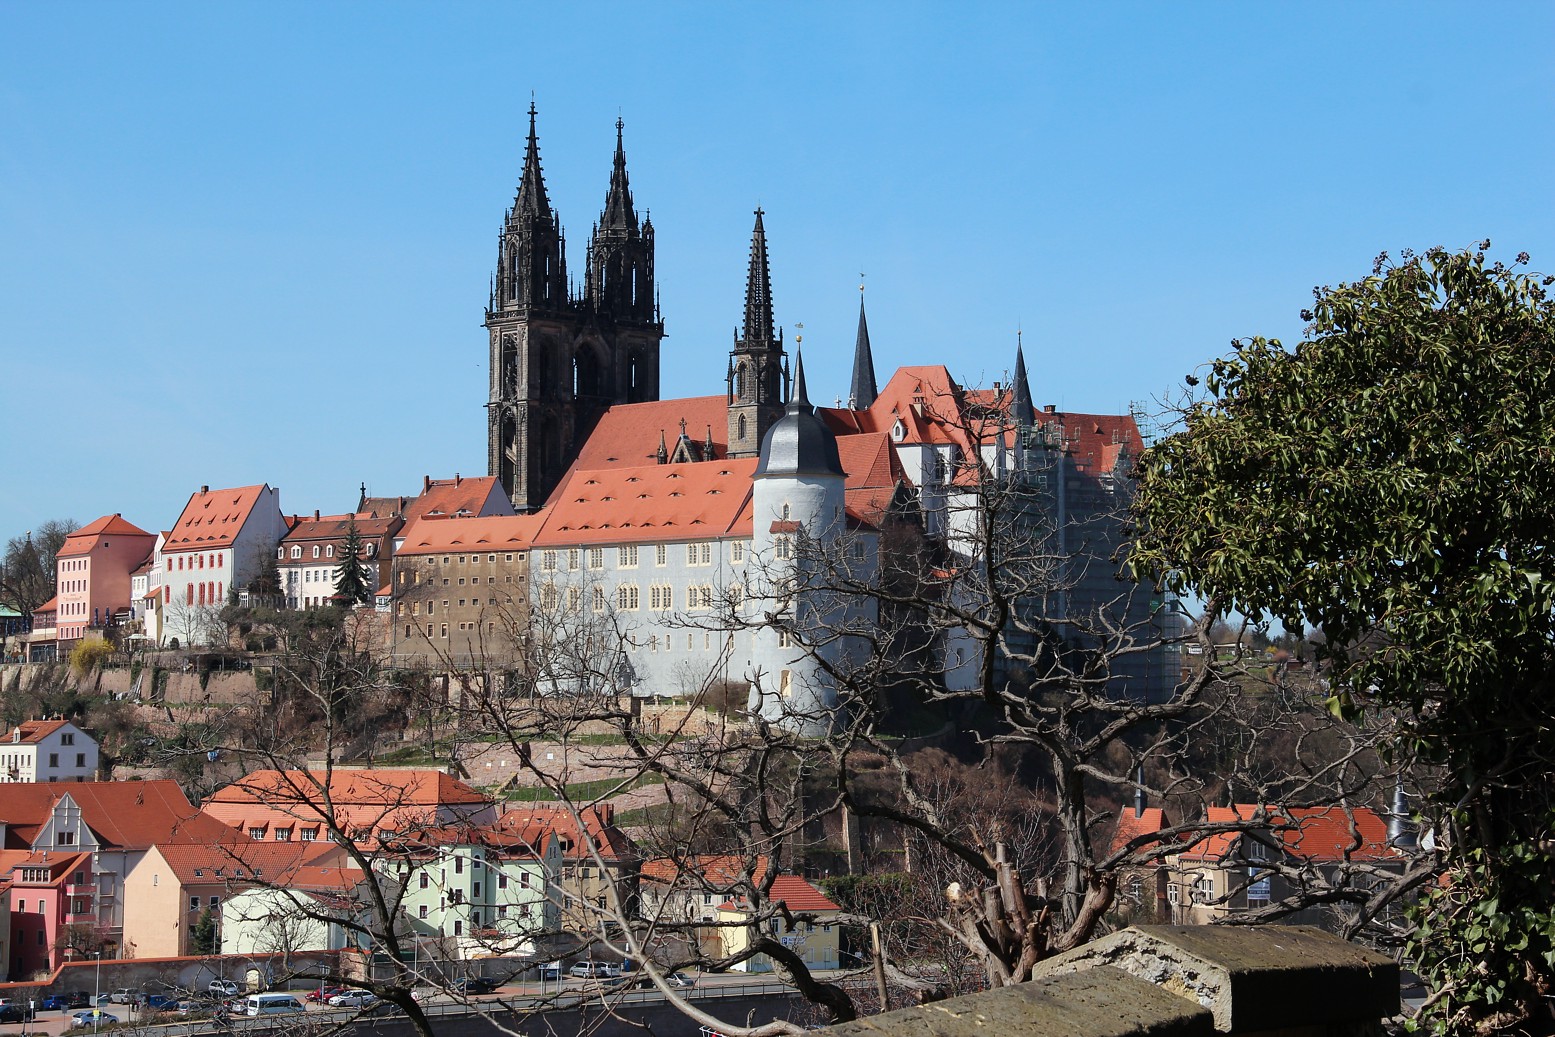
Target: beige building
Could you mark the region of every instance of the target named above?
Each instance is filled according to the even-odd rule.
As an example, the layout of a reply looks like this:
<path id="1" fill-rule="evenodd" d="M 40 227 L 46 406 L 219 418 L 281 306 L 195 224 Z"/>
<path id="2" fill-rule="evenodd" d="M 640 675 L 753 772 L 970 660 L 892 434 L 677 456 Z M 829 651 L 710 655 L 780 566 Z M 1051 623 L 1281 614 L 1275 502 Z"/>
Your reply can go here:
<path id="1" fill-rule="evenodd" d="M 438 670 L 512 668 L 522 660 L 521 646 L 529 621 L 528 585 L 529 549 L 541 520 L 535 516 L 505 516 L 485 517 L 426 516 L 408 525 L 396 542 L 392 580 L 392 654 L 397 664 Z"/>

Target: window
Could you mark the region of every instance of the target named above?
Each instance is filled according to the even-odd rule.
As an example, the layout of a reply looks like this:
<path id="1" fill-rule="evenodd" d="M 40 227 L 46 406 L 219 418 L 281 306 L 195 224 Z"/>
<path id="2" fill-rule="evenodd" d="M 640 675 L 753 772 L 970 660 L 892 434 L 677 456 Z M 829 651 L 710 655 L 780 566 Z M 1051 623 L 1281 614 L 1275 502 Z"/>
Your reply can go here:
<path id="1" fill-rule="evenodd" d="M 595 612 L 602 612 L 605 607 L 605 595 L 603 587 L 595 585 L 591 590 L 592 610 Z"/>
<path id="2" fill-rule="evenodd" d="M 334 558 L 334 552 L 333 545 L 325 545 L 325 557 L 330 558 Z"/>
<path id="3" fill-rule="evenodd" d="M 51 768 L 58 768 L 59 753 L 50 753 L 48 757 L 48 766 Z"/>
<path id="4" fill-rule="evenodd" d="M 74 745 L 74 737 L 73 733 L 66 732 L 61 734 L 60 739 L 60 744 L 66 746 Z"/>
<path id="5" fill-rule="evenodd" d="M 786 698 L 791 697 L 793 692 L 792 671 L 788 669 L 783 669 L 780 673 L 780 677 L 779 692 L 781 697 Z"/>
<path id="6" fill-rule="evenodd" d="M 200 898 L 196 895 L 191 895 L 189 898 L 189 911 L 197 911 L 200 907 Z"/>
<path id="7" fill-rule="evenodd" d="M 780 536 L 774 539 L 774 555 L 777 559 L 786 560 L 791 557 L 791 546 L 788 537 L 784 536 Z"/>
<path id="8" fill-rule="evenodd" d="M 792 637 L 791 633 L 787 628 L 779 627 L 777 632 L 778 636 L 778 647 L 782 649 L 792 648 Z"/>
<path id="9" fill-rule="evenodd" d="M 556 568 L 556 552 L 547 550 L 542 555 L 542 568 L 546 571 L 554 571 Z"/>
<path id="10" fill-rule="evenodd" d="M 455 874 L 463 874 L 464 868 L 464 862 L 462 857 L 455 856 Z"/>
<path id="11" fill-rule="evenodd" d="M 76 753 L 76 762 L 75 766 L 78 768 L 83 768 L 86 766 L 85 759 L 85 752 Z"/>
<path id="12" fill-rule="evenodd" d="M 498 890 L 506 890 L 508 886 L 508 879 L 507 874 L 503 873 L 498 875 Z"/>
<path id="13" fill-rule="evenodd" d="M 220 906 L 221 898 L 218 896 L 209 896 L 208 905 L 211 909 L 215 909 Z"/>
<path id="14" fill-rule="evenodd" d="M 617 608 L 624 610 L 636 610 L 639 606 L 639 588 L 634 584 L 623 584 L 618 588 L 617 597 Z"/>
<path id="15" fill-rule="evenodd" d="M 59 845 L 66 846 L 73 845 L 75 841 L 75 831 L 60 831 L 57 835 L 57 840 Z"/>
<path id="16" fill-rule="evenodd" d="M 316 559 L 320 558 L 321 553 L 321 549 L 319 545 L 313 545 L 312 550 L 312 557 Z"/>
<path id="17" fill-rule="evenodd" d="M 300 831 L 301 842 L 311 842 L 316 841 L 318 830 L 317 828 L 305 828 Z"/>
<path id="18" fill-rule="evenodd" d="M 260 840 L 264 839 L 267 829 L 263 826 L 251 826 L 248 830 L 248 834 L 251 839 Z"/>
<path id="19" fill-rule="evenodd" d="M 568 550 L 568 567 L 569 571 L 574 571 L 579 568 L 580 560 L 580 548 L 572 548 Z"/>
<path id="20" fill-rule="evenodd" d="M 636 568 L 638 565 L 638 546 L 623 546 L 618 549 L 618 567 L 623 568 Z"/>
<path id="21" fill-rule="evenodd" d="M 453 924 L 453 933 L 455 936 L 462 935 L 462 920 L 455 920 Z"/>
<path id="22" fill-rule="evenodd" d="M 419 877 L 419 888 L 424 889 L 429 888 L 429 876 L 424 870 Z"/>
<path id="23" fill-rule="evenodd" d="M 424 904 L 419 906 L 418 913 L 418 917 L 424 920 L 429 917 L 429 906 Z"/>
<path id="24" fill-rule="evenodd" d="M 660 544 L 655 546 L 656 565 L 661 567 L 667 564 L 667 545 Z"/>
<path id="25" fill-rule="evenodd" d="M 588 549 L 588 568 L 592 570 L 598 570 L 603 569 L 604 549 L 595 547 Z"/>
<path id="26" fill-rule="evenodd" d="M 579 588 L 575 587 L 569 587 L 567 591 L 567 607 L 570 612 L 576 612 L 580 606 L 581 598 L 581 592 Z"/>
<path id="27" fill-rule="evenodd" d="M 291 841 L 293 830 L 291 827 L 278 827 L 275 831 L 275 840 L 280 841 L 287 842 Z"/>
<path id="28" fill-rule="evenodd" d="M 744 559 L 744 542 L 736 540 L 730 544 L 730 552 L 731 562 L 737 564 L 742 563 Z"/>
<path id="29" fill-rule="evenodd" d="M 482 895 L 482 884 L 479 882 L 474 882 L 472 888 L 472 897 L 479 899 Z"/>

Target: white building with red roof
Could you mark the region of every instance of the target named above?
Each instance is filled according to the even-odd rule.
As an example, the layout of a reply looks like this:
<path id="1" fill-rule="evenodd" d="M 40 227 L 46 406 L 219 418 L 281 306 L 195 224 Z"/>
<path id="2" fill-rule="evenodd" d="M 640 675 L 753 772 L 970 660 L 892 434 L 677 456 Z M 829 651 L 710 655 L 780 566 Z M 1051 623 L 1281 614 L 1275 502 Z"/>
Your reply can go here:
<path id="1" fill-rule="evenodd" d="M 99 762 L 99 748 L 92 736 L 69 721 L 57 720 L 30 720 L 15 725 L 0 737 L 0 783 L 25 782 L 85 782 L 95 779 Z"/>
<path id="2" fill-rule="evenodd" d="M 301 609 L 321 607 L 333 603 L 345 544 L 353 527 L 361 542 L 358 559 L 367 571 L 367 586 L 374 591 L 380 587 L 380 573 L 387 575 L 392 557 L 395 537 L 405 523 L 399 515 L 379 517 L 367 511 L 334 515 L 322 515 L 316 510 L 311 516 L 292 516 L 287 523 L 291 527 L 276 548 L 276 564 L 281 593 L 288 608 Z"/>
<path id="3" fill-rule="evenodd" d="M 289 527 L 279 508 L 279 490 L 264 484 L 216 490 L 203 486 L 191 496 L 172 528 L 164 533 L 157 557 L 166 637 L 178 637 L 182 644 L 204 643 L 224 635 L 224 629 L 212 620 L 233 590 L 241 591 L 261 572 Z"/>

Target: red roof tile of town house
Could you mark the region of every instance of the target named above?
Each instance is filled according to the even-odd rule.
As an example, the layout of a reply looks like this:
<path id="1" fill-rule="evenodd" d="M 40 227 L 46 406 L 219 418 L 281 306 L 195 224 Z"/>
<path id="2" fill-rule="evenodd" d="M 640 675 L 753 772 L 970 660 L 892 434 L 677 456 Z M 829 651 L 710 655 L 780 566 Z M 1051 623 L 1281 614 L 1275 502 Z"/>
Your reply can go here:
<path id="1" fill-rule="evenodd" d="M 797 876 L 779 875 L 774 878 L 766 897 L 769 902 L 786 906 L 787 910 L 793 913 L 841 911 L 841 907 L 826 896 L 823 892 L 803 878 Z M 721 906 L 720 910 L 747 910 L 750 902 L 743 896 Z"/>
<path id="2" fill-rule="evenodd" d="M 1365 808 L 1322 807 L 1290 808 L 1267 806 L 1263 808 L 1265 819 L 1257 826 L 1267 837 L 1278 840 L 1285 852 L 1294 858 L 1313 863 L 1383 859 L 1398 856 L 1398 851 L 1387 844 L 1386 824 L 1375 811 Z M 1211 834 L 1181 855 L 1184 860 L 1219 861 L 1231 855 L 1243 834 L 1240 830 Z M 1255 820 L 1260 808 L 1253 804 L 1236 804 L 1234 808 L 1210 807 L 1206 812 L 1206 822 L 1211 825 L 1227 825 Z"/>
<path id="3" fill-rule="evenodd" d="M 0 740 L 0 744 L 35 744 L 71 722 L 63 720 L 47 720 L 43 721 L 29 720 L 13 726 L 11 733 Z"/>
<path id="4" fill-rule="evenodd" d="M 758 885 L 762 882 L 769 864 L 768 858 L 763 855 L 752 862 L 747 858 L 735 855 L 691 855 L 683 858 L 657 857 L 643 862 L 639 870 L 640 877 L 645 880 L 670 885 L 678 880 L 717 889 L 730 887 L 737 882 L 743 881 L 747 867 L 752 866 L 752 880 Z"/>
<path id="5" fill-rule="evenodd" d="M 223 845 L 182 844 L 158 846 L 158 852 L 182 884 L 238 883 L 257 878 L 269 883 L 292 885 L 315 877 L 320 873 L 335 874 L 343 870 L 338 866 L 317 864 L 321 853 L 344 856 L 344 849 L 336 843 L 264 842 L 243 837 Z"/>
<path id="6" fill-rule="evenodd" d="M 233 837 L 230 828 L 196 810 L 173 781 L 165 780 L 65 783 L 14 783 L 6 786 L 0 816 L 4 818 L 7 848 L 29 846 L 49 819 L 57 801 L 67 795 L 81 808 L 82 818 L 101 842 L 116 848 L 136 849 L 169 842 L 215 842 Z"/>
<path id="7" fill-rule="evenodd" d="M 431 554 L 452 551 L 519 551 L 528 549 L 541 527 L 542 518 L 538 515 L 505 515 L 484 517 L 451 517 L 431 516 L 409 523 L 400 534 L 401 545 L 396 552 L 397 556 Z"/>
<path id="8" fill-rule="evenodd" d="M 687 435 L 700 444 L 706 437 L 706 429 L 711 428 L 717 459 L 727 456 L 728 407 L 726 395 L 711 396 L 615 405 L 604 414 L 587 440 L 569 472 L 643 466 L 654 462 L 661 431 L 670 444 L 677 438 L 681 421 L 685 420 Z M 550 501 L 559 498 L 560 486 Z"/>
<path id="9" fill-rule="evenodd" d="M 1141 836 L 1157 834 L 1168 826 L 1164 809 L 1157 807 L 1144 808 L 1138 815 L 1132 807 L 1125 807 L 1121 813 L 1112 838 L 1109 853 L 1116 853 L 1126 848 L 1129 842 Z M 1146 842 L 1134 847 L 1134 852 L 1150 844 Z"/>
<path id="10" fill-rule="evenodd" d="M 364 513 L 321 516 L 316 513 L 311 518 L 307 516 L 294 516 L 295 521 L 282 541 L 287 544 L 316 540 L 337 543 L 344 542 L 353 523 L 364 543 L 377 540 L 389 533 L 396 520 L 392 517 L 376 518 Z"/>
<path id="11" fill-rule="evenodd" d="M 211 490 L 204 488 L 192 494 L 182 513 L 164 538 L 163 551 L 202 550 L 232 546 L 247 520 L 266 485 L 260 484 L 238 488 Z"/>
<path id="12" fill-rule="evenodd" d="M 512 508 L 496 477 L 465 477 L 457 474 L 453 479 L 441 480 L 425 479 L 422 493 L 406 505 L 404 516 L 407 522 L 427 515 L 464 515 L 477 516 L 491 513 L 487 506 L 495 501 L 501 514 L 512 514 Z"/>
<path id="13" fill-rule="evenodd" d="M 420 805 L 483 804 L 489 802 L 487 797 L 465 783 L 441 771 L 429 769 L 336 769 L 327 774 L 329 796 L 338 805 Z M 318 798 L 325 786 L 326 772 L 259 770 L 223 787 L 207 799 L 205 803 L 284 805 Z"/>
<path id="14" fill-rule="evenodd" d="M 591 845 L 603 859 L 622 861 L 635 857 L 635 846 L 614 823 L 614 809 L 610 804 L 600 803 L 578 808 L 576 817 L 571 807 L 560 804 L 528 803 L 506 809 L 494 826 L 499 829 L 522 833 L 532 840 L 547 832 L 554 832 L 560 841 L 563 857 L 582 858 L 591 856 Z M 579 816 L 589 837 L 586 841 L 580 835 Z"/>
<path id="15" fill-rule="evenodd" d="M 535 542 L 538 547 L 563 544 L 713 539 L 733 532 L 748 535 L 750 527 L 735 528 L 750 491 L 757 458 L 574 471 L 564 480 L 543 511 L 544 525 Z"/>
<path id="16" fill-rule="evenodd" d="M 56 557 L 72 557 L 89 553 L 101 536 L 133 536 L 154 539 L 154 535 L 139 528 L 125 520 L 118 514 L 104 516 L 68 534 Z"/>

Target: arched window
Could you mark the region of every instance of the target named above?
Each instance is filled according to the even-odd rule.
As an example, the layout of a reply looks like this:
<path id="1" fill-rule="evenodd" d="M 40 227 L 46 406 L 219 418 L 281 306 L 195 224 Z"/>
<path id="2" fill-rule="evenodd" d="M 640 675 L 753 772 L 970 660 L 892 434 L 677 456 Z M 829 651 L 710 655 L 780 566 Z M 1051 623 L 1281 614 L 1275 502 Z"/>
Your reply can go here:
<path id="1" fill-rule="evenodd" d="M 738 438 L 743 442 L 747 437 L 747 420 L 746 416 L 742 414 L 738 420 Z"/>
<path id="2" fill-rule="evenodd" d="M 737 397 L 742 399 L 746 397 L 748 392 L 748 378 L 749 370 L 748 365 L 743 362 L 737 366 L 736 377 L 736 389 Z"/>
<path id="3" fill-rule="evenodd" d="M 325 550 L 325 556 L 329 558 L 333 558 L 334 556 L 333 545 L 326 545 Z"/>

